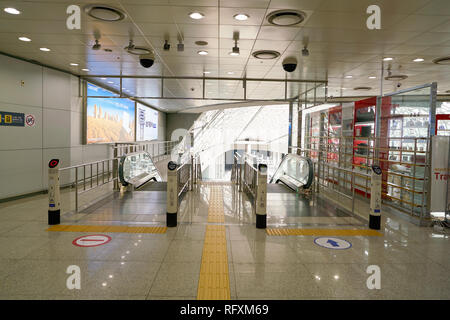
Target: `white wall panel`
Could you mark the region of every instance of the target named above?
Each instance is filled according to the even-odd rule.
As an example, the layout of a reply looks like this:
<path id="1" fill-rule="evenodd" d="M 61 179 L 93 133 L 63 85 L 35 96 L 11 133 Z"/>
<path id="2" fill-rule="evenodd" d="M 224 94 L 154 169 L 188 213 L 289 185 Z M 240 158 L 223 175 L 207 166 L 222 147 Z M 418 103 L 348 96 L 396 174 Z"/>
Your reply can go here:
<path id="1" fill-rule="evenodd" d="M 43 108 L 43 117 L 44 121 L 43 134 L 44 139 L 43 144 L 44 148 L 53 148 L 70 147 L 70 120 L 71 112 L 66 110 L 50 109 Z"/>
<path id="2" fill-rule="evenodd" d="M 0 151 L 0 199 L 42 190 L 42 149 L 37 149 Z"/>
<path id="3" fill-rule="evenodd" d="M 6 56 L 0 55 L 0 101 L 13 104 L 14 105 L 25 105 L 38 107 L 42 107 L 42 67 L 12 58 Z M 21 80 L 24 83 L 22 87 Z"/>
<path id="4" fill-rule="evenodd" d="M 69 74 L 46 68 L 43 68 L 43 107 L 46 108 L 70 110 L 71 106 L 71 83 Z"/>

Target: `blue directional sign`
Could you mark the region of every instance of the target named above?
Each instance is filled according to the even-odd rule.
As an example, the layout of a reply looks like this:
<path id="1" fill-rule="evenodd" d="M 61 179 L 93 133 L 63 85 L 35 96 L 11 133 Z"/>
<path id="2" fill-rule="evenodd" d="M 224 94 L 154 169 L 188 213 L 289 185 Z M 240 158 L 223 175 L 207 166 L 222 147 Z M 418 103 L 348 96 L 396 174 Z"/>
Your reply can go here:
<path id="1" fill-rule="evenodd" d="M 3 126 L 19 126 L 24 127 L 25 125 L 25 115 L 24 113 L 20 113 L 8 112 L 0 111 L 0 125 Z"/>
<path id="2" fill-rule="evenodd" d="M 352 246 L 351 243 L 346 240 L 338 238 L 332 237 L 319 237 L 314 240 L 315 244 L 326 248 L 331 249 L 339 250 L 348 249 Z"/>

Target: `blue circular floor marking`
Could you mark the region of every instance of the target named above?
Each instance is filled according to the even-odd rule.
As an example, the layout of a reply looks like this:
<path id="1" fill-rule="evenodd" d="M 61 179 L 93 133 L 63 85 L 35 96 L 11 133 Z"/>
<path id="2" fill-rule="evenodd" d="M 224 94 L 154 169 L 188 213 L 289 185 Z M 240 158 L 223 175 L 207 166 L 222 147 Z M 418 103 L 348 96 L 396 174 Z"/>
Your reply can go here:
<path id="1" fill-rule="evenodd" d="M 315 239 L 314 238 L 314 243 L 322 247 L 324 247 L 330 249 L 339 250 L 343 250 L 351 248 L 352 244 L 348 241 L 343 239 L 332 237 L 319 237 Z"/>

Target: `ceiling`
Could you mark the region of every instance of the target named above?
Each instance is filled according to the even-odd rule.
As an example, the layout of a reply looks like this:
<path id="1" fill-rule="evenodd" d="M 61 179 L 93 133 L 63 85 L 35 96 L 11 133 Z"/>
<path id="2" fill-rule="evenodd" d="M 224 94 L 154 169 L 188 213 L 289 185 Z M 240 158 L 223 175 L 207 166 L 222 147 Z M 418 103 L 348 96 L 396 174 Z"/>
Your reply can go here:
<path id="1" fill-rule="evenodd" d="M 285 79 L 286 75 L 280 62 L 286 57 L 295 56 L 299 63 L 295 72 L 287 74 L 288 79 L 328 80 L 328 96 L 348 96 L 375 95 L 380 93 L 382 57 L 393 57 L 392 61 L 383 64 L 395 74 L 406 74 L 408 79 L 401 81 L 402 89 L 434 81 L 438 81 L 438 90 L 443 93 L 450 89 L 450 66 L 432 64 L 432 59 L 450 55 L 450 1 L 446 0 L 209 0 L 77 0 L 15 1 L 3 0 L 0 9 L 0 51 L 26 59 L 32 59 L 44 64 L 80 75 L 110 75 L 187 76 L 202 77 L 204 71 L 211 72 L 205 77 L 221 77 L 271 79 Z M 204 91 L 211 97 L 219 97 L 223 100 L 201 100 L 201 80 L 173 80 L 164 83 L 164 92 L 167 97 L 190 97 L 194 99 L 145 99 L 148 103 L 166 112 L 177 112 L 207 105 L 223 104 L 228 99 L 241 97 L 242 85 L 241 81 L 213 83 Z M 280 9 L 297 9 L 307 13 L 306 21 L 294 27 L 278 27 L 269 24 L 265 18 L 268 13 Z M 103 22 L 95 20 L 84 13 L 84 6 L 93 3 L 108 4 L 124 11 L 128 18 L 118 22 Z M 128 94 L 138 96 L 153 96 L 161 90 L 161 83 L 151 79 L 128 79 L 123 82 Z M 247 97 L 258 99 L 275 99 L 285 91 L 282 83 L 256 82 L 248 91 Z M 155 64 L 149 69 L 141 68 L 137 56 L 127 53 L 123 48 L 128 44 L 131 35 L 136 45 L 151 48 L 156 56 Z M 66 7 L 72 4 L 78 4 L 82 9 L 81 30 L 67 30 L 66 25 Z M 381 9 L 381 30 L 370 30 L 366 28 L 367 6 L 377 4 Z M 263 49 L 277 50 L 282 54 L 275 60 L 260 60 L 252 57 L 250 53 Z M 240 56 L 235 57 L 228 55 L 234 44 L 233 35 L 239 33 Z M 384 81 L 383 92 L 394 92 L 398 82 Z M 118 85 L 117 79 L 98 79 L 97 82 L 113 88 Z M 4 7 L 14 7 L 22 12 L 18 16 L 3 12 Z M 195 11 L 201 12 L 206 16 L 200 20 L 192 20 L 188 14 Z M 250 17 L 245 21 L 237 21 L 232 17 L 238 13 L 247 13 Z M 176 50 L 178 38 L 182 38 L 185 48 L 182 53 Z M 306 41 L 310 52 L 309 57 L 302 57 L 301 51 Z M 97 36 L 103 49 L 96 51 L 91 49 Z M 166 38 L 172 46 L 169 52 L 162 49 Z M 372 87 L 370 91 L 356 91 L 352 89 L 361 86 Z M 208 41 L 208 46 L 199 46 L 194 43 L 199 40 Z M 17 39 L 22 36 L 30 38 L 32 42 L 22 42 Z M 200 50 L 207 50 L 209 54 L 204 57 L 196 53 Z M 290 93 L 294 94 L 303 88 L 290 88 Z M 41 52 L 40 47 L 50 48 L 51 52 Z M 417 57 L 423 58 L 424 62 L 412 62 Z M 69 66 L 75 62 L 79 66 Z M 105 53 L 104 48 L 112 49 Z"/>

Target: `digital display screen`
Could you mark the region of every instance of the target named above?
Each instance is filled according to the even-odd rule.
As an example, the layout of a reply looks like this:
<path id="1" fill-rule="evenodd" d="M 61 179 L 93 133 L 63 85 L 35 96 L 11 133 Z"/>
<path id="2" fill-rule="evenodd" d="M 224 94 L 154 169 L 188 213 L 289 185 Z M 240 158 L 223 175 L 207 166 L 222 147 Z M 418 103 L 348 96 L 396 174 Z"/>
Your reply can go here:
<path id="1" fill-rule="evenodd" d="M 137 141 L 142 141 L 153 140 L 158 139 L 158 111 L 152 109 L 141 104 L 137 104 L 137 131 L 136 129 L 137 135 Z"/>
<path id="2" fill-rule="evenodd" d="M 135 102 L 131 100 L 123 98 L 93 98 L 88 96 L 117 96 L 116 94 L 92 84 L 88 84 L 87 113 L 87 144 L 98 143 L 123 142 L 128 142 L 135 141 Z"/>

